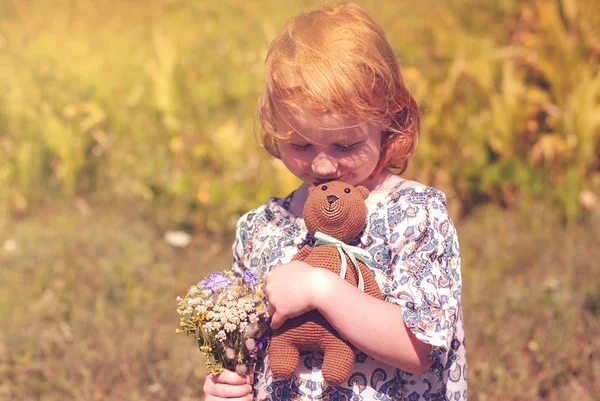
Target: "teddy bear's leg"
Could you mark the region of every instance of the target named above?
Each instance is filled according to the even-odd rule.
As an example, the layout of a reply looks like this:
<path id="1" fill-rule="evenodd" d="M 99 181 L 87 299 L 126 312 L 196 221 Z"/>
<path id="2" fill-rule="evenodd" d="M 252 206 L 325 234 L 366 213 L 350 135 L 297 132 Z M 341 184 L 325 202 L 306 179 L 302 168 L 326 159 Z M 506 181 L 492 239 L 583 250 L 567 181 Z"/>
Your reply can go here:
<path id="1" fill-rule="evenodd" d="M 290 378 L 296 370 L 299 362 L 299 350 L 286 338 L 282 336 L 274 336 L 271 341 L 269 350 L 270 368 L 275 377 Z"/>
<path id="2" fill-rule="evenodd" d="M 322 367 L 322 373 L 324 378 L 329 385 L 339 385 L 347 381 L 351 373 L 355 358 L 354 352 L 350 345 L 340 339 L 332 334 L 325 339 L 323 345 L 324 359 Z"/>

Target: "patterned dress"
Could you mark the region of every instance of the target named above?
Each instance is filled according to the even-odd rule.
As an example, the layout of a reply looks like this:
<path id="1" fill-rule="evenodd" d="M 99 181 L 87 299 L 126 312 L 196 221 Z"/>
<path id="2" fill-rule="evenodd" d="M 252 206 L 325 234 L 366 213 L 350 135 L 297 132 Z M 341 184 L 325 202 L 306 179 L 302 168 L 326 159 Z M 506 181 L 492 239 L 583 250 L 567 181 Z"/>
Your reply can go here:
<path id="1" fill-rule="evenodd" d="M 461 305 L 461 280 L 459 247 L 455 229 L 446 209 L 445 195 L 434 188 L 423 186 L 405 187 L 406 181 L 402 181 L 379 203 L 369 206 L 367 226 L 360 238 L 360 246 L 370 252 L 374 261 L 370 267 L 380 287 L 385 301 L 398 305 L 406 325 L 418 339 L 431 345 L 430 358 L 434 361 L 432 367 L 422 375 L 415 375 L 382 363 L 357 350 L 353 370 L 348 381 L 341 386 L 329 386 L 323 379 L 320 369 L 324 355 L 319 352 L 301 352 L 299 366 L 294 376 L 288 379 L 273 377 L 269 367 L 268 351 L 262 355 L 256 368 L 254 388 L 257 400 L 399 400 L 418 401 L 451 400 L 455 401 L 466 400 L 467 394 L 465 341 Z M 239 274 L 246 269 L 261 275 L 277 266 L 288 263 L 303 245 L 313 243 L 302 218 L 292 215 L 283 205 L 280 198 L 270 198 L 265 204 L 247 213 L 238 220 L 236 239 L 233 246 L 234 262 L 233 271 Z M 381 334 L 375 331 L 371 334 L 375 337 Z"/>

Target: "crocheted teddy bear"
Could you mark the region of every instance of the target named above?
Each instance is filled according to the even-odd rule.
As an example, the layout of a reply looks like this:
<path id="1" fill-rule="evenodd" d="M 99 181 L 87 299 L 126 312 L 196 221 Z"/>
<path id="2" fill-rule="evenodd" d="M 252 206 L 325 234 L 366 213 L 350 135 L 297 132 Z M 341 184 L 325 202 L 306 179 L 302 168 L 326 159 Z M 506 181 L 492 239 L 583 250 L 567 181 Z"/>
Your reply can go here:
<path id="1" fill-rule="evenodd" d="M 317 268 L 324 268 L 334 272 L 353 285 L 358 287 L 371 296 L 382 299 L 382 295 L 373 275 L 364 262 L 370 259 L 369 253 L 357 247 L 347 245 L 359 236 L 365 227 L 367 215 L 365 200 L 370 192 L 363 186 L 354 187 L 338 180 L 310 187 L 303 213 L 307 229 L 316 240 L 315 246 L 305 245 L 293 259 L 302 261 Z M 316 309 L 299 316 L 288 320 L 278 329 L 274 330 L 269 349 L 271 370 L 274 376 L 288 378 L 295 372 L 299 362 L 299 351 L 321 351 L 324 355 L 322 375 L 329 385 L 338 385 L 348 380 L 356 357 L 352 347 L 329 323 Z"/>

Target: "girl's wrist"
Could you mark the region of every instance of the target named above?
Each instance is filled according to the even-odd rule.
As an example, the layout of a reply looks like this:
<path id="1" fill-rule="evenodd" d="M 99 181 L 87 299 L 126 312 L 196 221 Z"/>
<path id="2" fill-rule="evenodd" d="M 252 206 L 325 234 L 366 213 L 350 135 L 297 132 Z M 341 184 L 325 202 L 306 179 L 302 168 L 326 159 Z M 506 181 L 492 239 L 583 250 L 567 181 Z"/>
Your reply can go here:
<path id="1" fill-rule="evenodd" d="M 327 298 L 331 293 L 335 293 L 334 287 L 336 279 L 340 277 L 328 270 L 320 268 L 313 268 L 311 279 L 312 281 L 312 309 L 320 310 L 323 304 L 327 302 Z"/>

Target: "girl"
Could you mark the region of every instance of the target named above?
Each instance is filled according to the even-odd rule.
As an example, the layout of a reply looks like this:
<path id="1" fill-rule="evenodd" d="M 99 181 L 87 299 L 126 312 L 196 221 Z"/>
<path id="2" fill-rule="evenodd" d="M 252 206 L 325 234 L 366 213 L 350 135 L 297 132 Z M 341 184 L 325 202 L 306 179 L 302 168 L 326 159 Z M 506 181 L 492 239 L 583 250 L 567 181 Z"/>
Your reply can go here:
<path id="1" fill-rule="evenodd" d="M 222 399 L 251 400 L 254 394 L 258 400 L 321 399 L 364 400 L 466 400 L 466 363 L 461 301 L 461 279 L 459 249 L 455 229 L 447 213 L 444 194 L 432 188 L 402 178 L 391 171 L 403 172 L 417 143 L 419 118 L 417 106 L 402 81 L 393 51 L 380 27 L 358 5 L 345 4 L 301 15 L 292 19 L 271 46 L 266 61 L 266 84 L 257 106 L 264 147 L 304 183 L 285 199 L 274 198 L 243 216 L 238 222 L 233 271 L 239 274 L 245 269 L 264 274 L 266 295 L 269 302 L 273 328 L 279 327 L 285 320 L 313 309 L 319 310 L 335 329 L 355 347 L 356 359 L 350 379 L 341 386 L 329 386 L 321 374 L 322 353 L 302 352 L 297 373 L 290 379 L 275 378 L 269 370 L 269 356 L 267 351 L 253 373 L 243 377 L 227 370 L 218 376 L 207 375 L 204 386 L 205 399 L 209 401 Z M 360 239 L 362 247 L 372 254 L 374 262 L 370 267 L 382 291 L 384 302 L 366 295 L 333 273 L 290 260 L 303 245 L 312 242 L 301 217 L 308 187 L 334 179 L 365 186 L 371 191 L 367 201 L 369 215 L 366 227 Z"/>

